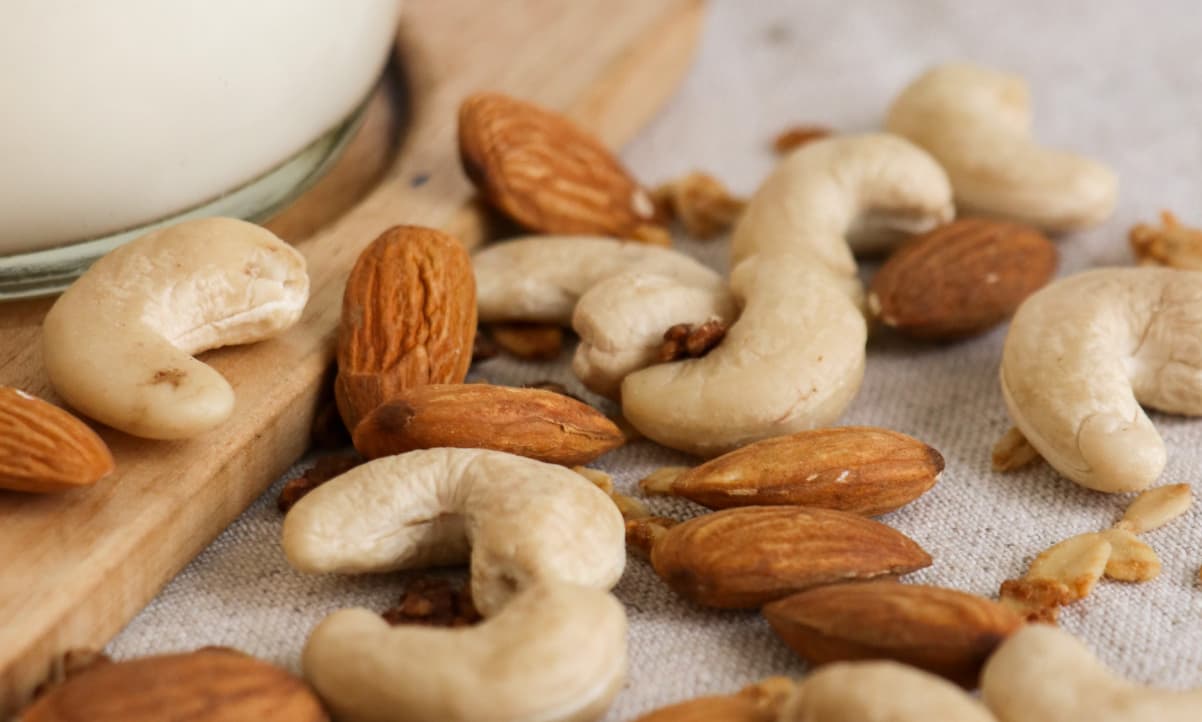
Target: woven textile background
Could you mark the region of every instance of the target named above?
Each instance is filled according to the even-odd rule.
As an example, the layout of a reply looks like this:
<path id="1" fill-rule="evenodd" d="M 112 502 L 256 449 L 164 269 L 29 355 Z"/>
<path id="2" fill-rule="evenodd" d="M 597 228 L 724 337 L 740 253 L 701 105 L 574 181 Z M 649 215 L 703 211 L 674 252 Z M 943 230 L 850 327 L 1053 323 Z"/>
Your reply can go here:
<path id="1" fill-rule="evenodd" d="M 1121 190 L 1117 214 L 1099 229 L 1060 239 L 1061 275 L 1105 264 L 1129 264 L 1125 235 L 1129 225 L 1171 207 L 1186 221 L 1202 221 L 1202 53 L 1197 52 L 1202 6 L 1192 0 L 1144 3 L 917 0 L 902 2 L 719 0 L 712 3 L 697 62 L 677 96 L 622 156 L 649 185 L 697 168 L 715 173 L 739 192 L 750 193 L 773 165 L 770 138 L 790 123 L 821 123 L 847 132 L 878 128 L 892 95 L 930 63 L 964 57 L 1016 71 L 1031 80 L 1037 136 L 1049 144 L 1101 157 L 1119 170 Z M 883 518 L 929 549 L 936 562 L 911 579 L 991 595 L 1003 579 L 1020 574 L 1032 555 L 1064 537 L 1112 525 L 1129 500 L 1080 490 L 1041 463 L 1007 476 L 990 471 L 989 447 L 1008 426 L 996 379 L 1005 327 L 982 337 L 950 346 L 924 345 L 881 334 L 870 341 L 865 383 L 843 421 L 884 426 L 914 435 L 941 450 L 948 466 L 937 487 L 910 507 Z M 306 635 L 323 614 L 355 604 L 382 610 L 393 604 L 404 579 L 394 576 L 351 578 L 302 576 L 289 569 L 279 548 L 281 516 L 274 507 L 278 483 L 159 595 L 110 646 L 109 652 L 124 657 L 216 644 L 232 646 L 295 668 Z M 805 671 L 756 613 L 711 612 L 692 607 L 671 595 L 644 562 L 632 557 L 616 593 L 630 613 L 630 676 L 608 719 L 625 720 L 645 710 L 703 693 L 730 691 L 766 675 Z M 1138 680 L 1176 686 L 1202 684 L 1202 591 L 1193 582 L 1202 559 L 1202 511 L 1145 536 L 1164 561 L 1160 579 L 1141 585 L 1102 583 L 1088 599 L 1063 611 L 1062 625 L 1087 640 L 1108 664 Z M 1202 421 L 1155 415 L 1170 452 L 1163 482 L 1195 482 L 1202 471 Z M 640 477 L 659 466 L 686 462 L 682 456 L 642 441 L 610 454 L 594 464 L 612 473 L 619 487 L 631 492 Z M 559 362 L 542 364 L 496 359 L 477 366 L 472 376 L 512 385 L 544 379 L 558 380 L 580 393 L 565 352 Z M 679 247 L 723 269 L 726 241 L 696 243 L 682 239 Z M 656 500 L 652 507 L 671 516 L 696 513 L 696 506 Z"/>

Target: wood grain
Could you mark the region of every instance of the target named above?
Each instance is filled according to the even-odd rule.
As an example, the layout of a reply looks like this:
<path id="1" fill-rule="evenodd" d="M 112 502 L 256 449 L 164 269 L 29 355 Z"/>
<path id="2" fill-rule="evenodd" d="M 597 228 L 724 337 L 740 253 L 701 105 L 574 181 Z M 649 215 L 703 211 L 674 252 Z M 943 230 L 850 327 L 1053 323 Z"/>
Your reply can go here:
<path id="1" fill-rule="evenodd" d="M 480 242 L 489 226 L 460 170 L 454 144 L 456 104 L 468 93 L 486 88 L 508 92 L 566 112 L 614 146 L 625 142 L 650 118 L 674 88 L 688 64 L 702 18 L 701 0 L 588 0 L 569 4 L 527 0 L 481 6 L 426 0 L 407 1 L 398 38 L 399 91 L 384 86 L 373 100 L 365 125 L 344 159 L 328 178 L 269 225 L 306 253 L 312 279 L 312 297 L 303 319 L 283 337 L 261 344 L 206 353 L 203 358 L 229 378 L 238 396 L 233 420 L 208 435 L 184 442 L 150 442 L 99 428 L 117 460 L 118 473 L 87 490 L 43 498 L 0 491 L 0 718 L 20 701 L 48 670 L 52 659 L 70 648 L 101 646 L 304 451 L 322 380 L 332 358 L 343 284 L 359 251 L 385 229 L 400 222 L 446 228 L 470 246 Z M 42 368 L 38 325 L 50 301 L 32 300 L 0 306 L 0 382 L 53 399 Z"/>

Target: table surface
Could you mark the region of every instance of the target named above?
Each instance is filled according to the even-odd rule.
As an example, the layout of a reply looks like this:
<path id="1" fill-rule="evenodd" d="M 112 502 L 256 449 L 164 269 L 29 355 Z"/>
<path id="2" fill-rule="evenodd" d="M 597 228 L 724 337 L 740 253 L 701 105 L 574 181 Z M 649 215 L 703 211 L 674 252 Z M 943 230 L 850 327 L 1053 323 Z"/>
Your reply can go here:
<path id="1" fill-rule="evenodd" d="M 697 62 L 677 97 L 622 155 L 639 177 L 652 184 L 698 168 L 715 173 L 739 192 L 750 193 L 773 165 L 770 138 L 791 123 L 819 123 L 844 131 L 876 130 L 894 93 L 925 68 L 946 59 L 969 59 L 1019 72 L 1031 81 L 1036 134 L 1042 141 L 1103 159 L 1119 171 L 1121 190 L 1117 212 L 1103 227 L 1059 239 L 1062 275 L 1096 266 L 1131 264 L 1124 236 L 1129 226 L 1166 208 L 1201 224 L 1202 121 L 1202 63 L 1195 37 L 1202 8 L 1188 0 L 1152 4 L 1072 2 L 962 3 L 953 0 L 873 3 L 714 0 Z M 923 544 L 936 562 L 908 579 L 993 595 L 1002 580 L 1021 574 L 1034 554 L 1069 535 L 1108 527 L 1131 499 L 1078 489 L 1041 463 L 1007 476 L 990 471 L 990 446 L 1009 426 L 996 380 L 1004 327 L 956 345 L 932 346 L 881 334 L 870 340 L 864 388 L 843 419 L 846 423 L 879 425 L 912 434 L 941 450 L 948 466 L 937 487 L 911 506 L 882 518 Z M 339 607 L 359 605 L 382 610 L 393 604 L 405 577 L 307 577 L 291 571 L 280 552 L 276 484 L 148 606 L 108 648 L 118 658 L 211 645 L 229 645 L 294 668 L 307 633 L 320 618 Z M 630 678 L 607 718 L 616 721 L 697 694 L 725 692 L 770 674 L 804 674 L 804 667 L 774 636 L 757 613 L 703 611 L 674 598 L 642 560 L 632 557 L 616 592 L 630 616 Z M 1062 611 L 1062 626 L 1081 636 L 1113 667 L 1136 680 L 1170 686 L 1202 685 L 1202 590 L 1194 583 L 1202 557 L 1202 512 L 1197 511 L 1145 537 L 1164 561 L 1161 577 L 1146 584 L 1101 583 L 1089 598 Z M 1170 452 L 1163 483 L 1194 482 L 1201 467 L 1202 422 L 1154 414 Z M 662 465 L 686 463 L 688 458 L 641 441 L 605 456 L 595 465 L 612 473 L 618 487 L 631 492 L 641 476 Z M 500 358 L 477 365 L 472 376 L 511 385 L 552 378 L 581 393 L 565 354 L 555 363 L 520 363 Z M 726 243 L 679 240 L 680 247 L 719 268 L 726 266 Z M 683 502 L 652 500 L 656 512 L 684 517 L 700 510 Z"/>

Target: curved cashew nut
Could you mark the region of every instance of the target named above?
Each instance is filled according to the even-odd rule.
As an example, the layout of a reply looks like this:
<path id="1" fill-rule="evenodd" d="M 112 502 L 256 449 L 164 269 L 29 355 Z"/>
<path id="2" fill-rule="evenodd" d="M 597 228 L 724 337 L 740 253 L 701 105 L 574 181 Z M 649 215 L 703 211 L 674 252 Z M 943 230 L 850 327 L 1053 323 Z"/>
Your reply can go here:
<path id="1" fill-rule="evenodd" d="M 477 287 L 478 318 L 481 322 L 504 321 L 531 321 L 569 325 L 576 302 L 586 291 L 603 280 L 627 271 L 637 270 L 671 278 L 687 286 L 706 288 L 721 285 L 721 276 L 692 258 L 670 249 L 634 242 L 591 236 L 535 236 L 494 244 L 473 255 Z"/>
<path id="2" fill-rule="evenodd" d="M 956 199 L 962 210 L 1015 219 L 1053 231 L 1065 231 L 1100 224 L 1113 210 L 1117 194 L 1117 177 L 1103 164 L 1074 154 L 1040 147 L 1030 137 L 1031 119 L 1028 90 L 1021 77 L 965 63 L 953 63 L 932 68 L 908 86 L 892 104 L 886 124 L 888 130 L 911 139 L 934 155 L 947 171 L 955 190 Z"/>
<path id="3" fill-rule="evenodd" d="M 985 665 L 982 675 L 982 699 L 1001 722 L 1126 722 L 1152 720 L 1159 722 L 1196 722 L 1202 714 L 1202 688 L 1185 691 L 1158 689 L 1137 685 L 1117 677 L 1096 660 L 1087 647 L 1069 633 L 1052 626 L 1033 624 L 1015 633 L 1002 644 Z"/>
<path id="4" fill-rule="evenodd" d="M 298 320 L 308 297 L 309 284 L 303 256 L 263 227 L 235 219 L 209 217 L 154 231 L 118 248 L 99 260 L 60 297 L 47 315 L 43 327 L 43 354 L 50 381 L 61 396 L 79 411 L 110 426 L 138 436 L 161 439 L 188 438 L 213 428 L 228 418 L 234 406 L 234 391 L 218 372 L 192 356 L 222 346 L 251 343 L 275 336 Z"/>
<path id="5" fill-rule="evenodd" d="M 470 560 L 473 602 L 485 617 L 497 612 L 513 595 L 537 581 L 556 580 L 607 589 L 617 583 L 625 565 L 624 520 L 607 494 L 570 469 L 504 453 L 474 449 L 444 448 L 414 451 L 363 464 L 310 492 L 293 507 L 283 522 L 283 547 L 290 564 L 302 571 L 316 573 L 382 572 L 458 564 Z"/>
<path id="6" fill-rule="evenodd" d="M 478 722 L 489 719 L 510 722 L 583 722 L 600 718 L 622 686 L 626 667 L 626 619 L 622 605 L 608 592 L 565 583 L 544 583 L 518 594 L 498 615 L 472 628 L 447 630 L 412 626 L 390 627 L 378 614 L 364 609 L 343 609 L 325 618 L 310 635 L 303 653 L 304 674 L 337 718 L 345 722 Z"/>
<path id="7" fill-rule="evenodd" d="M 864 368 L 866 326 L 858 305 L 861 292 L 846 234 L 860 217 L 872 216 L 874 225 L 924 229 L 952 218 L 951 189 L 941 169 L 926 153 L 903 139 L 882 134 L 834 138 L 807 144 L 790 155 L 755 194 L 734 233 L 733 250 L 737 263 L 730 286 L 743 311 L 721 345 L 702 358 L 654 366 L 626 376 L 620 392 L 625 416 L 645 436 L 673 448 L 702 455 L 716 455 L 750 442 L 834 423 L 858 391 Z"/>
<path id="8" fill-rule="evenodd" d="M 840 663 L 824 666 L 808 676 L 782 712 L 779 722 L 995 722 L 992 715 L 978 702 L 959 688 L 937 676 L 891 661 Z M 1021 722 L 1052 722 L 1041 717 L 1025 717 Z"/>
<path id="9" fill-rule="evenodd" d="M 1159 475 L 1165 463 L 1165 445 L 1139 404 L 1174 413 L 1202 415 L 1202 292 L 1202 273 L 1158 268 L 1099 269 L 1059 280 L 1028 298 L 1015 315 L 1005 343 L 1000 375 L 1003 395 L 1012 420 L 1035 449 L 1060 473 L 1083 486 L 1105 492 L 1124 492 L 1147 488 Z"/>
<path id="10" fill-rule="evenodd" d="M 608 278 L 592 287 L 580 297 L 573 314 L 572 325 L 580 338 L 573 360 L 573 371 L 585 386 L 596 393 L 612 398 L 617 396 L 623 377 L 656 362 L 665 331 L 673 325 L 682 323 L 699 324 L 714 319 L 728 323 L 736 317 L 737 311 L 733 297 L 716 275 L 713 283 L 702 286 L 683 284 L 672 278 L 642 271 L 632 271 Z"/>

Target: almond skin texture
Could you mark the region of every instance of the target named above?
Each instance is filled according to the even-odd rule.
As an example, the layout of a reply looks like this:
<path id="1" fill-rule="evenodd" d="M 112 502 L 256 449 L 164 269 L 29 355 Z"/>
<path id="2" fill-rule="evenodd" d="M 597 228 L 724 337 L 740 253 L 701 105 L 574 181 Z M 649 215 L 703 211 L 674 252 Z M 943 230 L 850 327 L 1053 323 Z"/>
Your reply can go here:
<path id="1" fill-rule="evenodd" d="M 898 509 L 932 488 L 944 467 L 944 459 L 935 449 L 907 435 L 879 428 L 863 427 L 841 427 L 812 430 L 756 442 L 711 460 L 680 475 L 671 483 L 670 492 L 713 509 L 757 505 L 787 505 L 810 506 L 875 516 Z"/>
<path id="2" fill-rule="evenodd" d="M 192 653 L 149 657 L 126 662 L 98 665 L 73 677 L 35 702 L 21 717 L 22 722 L 211 722 L 244 722 L 251 720 L 290 722 L 324 722 L 329 719 L 317 698 L 302 681 L 282 669 L 232 650 L 207 647 Z"/>
<path id="3" fill-rule="evenodd" d="M 532 232 L 555 234 L 591 234 L 638 240 L 646 236 L 639 229 L 660 225 L 650 196 L 600 141 L 558 113 L 500 94 L 479 92 L 463 101 L 459 113 L 459 150 L 464 171 L 488 202 Z"/>
<path id="4" fill-rule="evenodd" d="M 813 587 L 853 581 L 895 577 L 928 566 L 932 559 L 918 544 L 893 528 L 861 516 L 840 511 L 788 506 L 736 507 L 698 517 L 671 527 L 655 539 L 651 551 L 651 565 L 675 592 L 701 605 L 720 608 L 757 608 L 767 603 Z"/>
<path id="5" fill-rule="evenodd" d="M 874 659 L 890 659 L 937 674 L 968 689 L 976 688 L 981 668 L 994 649 L 1024 623 L 1018 615 L 990 599 L 946 588 L 885 582 L 872 582 L 815 588 L 766 605 L 762 611 L 774 630 L 789 647 L 811 664 Z"/>
<path id="6" fill-rule="evenodd" d="M 114 460 L 105 443 L 83 422 L 64 410 L 15 388 L 0 386 L 0 489 L 39 493 L 63 491 L 88 486 L 110 474 L 114 468 Z"/>
<path id="7" fill-rule="evenodd" d="M 449 447 L 490 449 L 524 456 L 553 464 L 578 465 L 586 463 L 624 443 L 624 437 L 615 424 L 594 408 L 562 394 L 540 389 L 503 387 L 486 384 L 438 384 L 412 388 L 400 393 L 374 410 L 356 428 L 353 438 L 356 449 L 369 460 L 419 449 Z"/>
<path id="8" fill-rule="evenodd" d="M 890 257 L 872 280 L 868 303 L 871 313 L 885 325 L 916 338 L 936 340 L 955 339 L 981 333 L 1011 316 L 1023 300 L 1046 284 L 1055 274 L 1058 255 L 1053 244 L 1036 229 L 1020 224 L 996 220 L 970 218 L 952 222 L 913 239 Z"/>
<path id="9" fill-rule="evenodd" d="M 336 403 L 348 429 L 354 430 L 360 419 L 402 390 L 426 384 L 463 382 L 471 362 L 476 324 L 475 280 L 469 255 L 457 239 L 434 229 L 399 225 L 385 232 L 363 251 L 350 274 L 344 295 L 338 343 L 338 375 L 335 382 Z"/>

